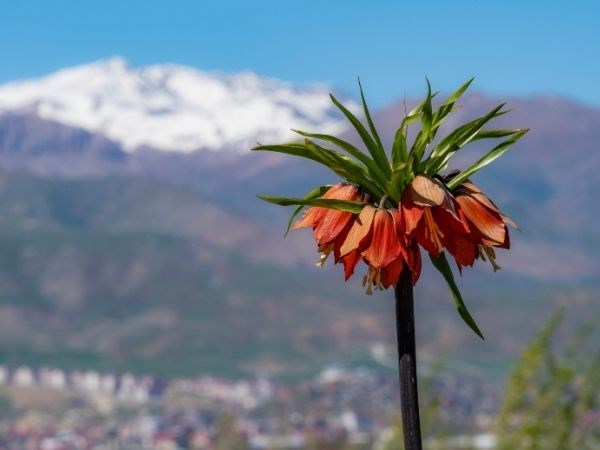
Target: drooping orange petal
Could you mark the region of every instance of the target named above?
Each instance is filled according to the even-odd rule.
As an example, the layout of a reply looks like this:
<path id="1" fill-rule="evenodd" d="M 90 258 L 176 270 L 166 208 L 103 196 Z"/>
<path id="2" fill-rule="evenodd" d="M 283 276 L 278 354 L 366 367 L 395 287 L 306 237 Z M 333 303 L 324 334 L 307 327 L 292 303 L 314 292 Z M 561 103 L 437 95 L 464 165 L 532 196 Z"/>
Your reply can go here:
<path id="1" fill-rule="evenodd" d="M 309 207 L 304 213 L 301 219 L 295 222 L 291 228 L 292 230 L 309 227 L 314 227 L 322 215 L 326 212 L 326 208 L 314 207 Z"/>
<path id="2" fill-rule="evenodd" d="M 515 229 L 516 229 L 520 228 L 518 226 L 512 218 L 501 213 L 501 216 L 505 224 L 510 226 Z"/>
<path id="3" fill-rule="evenodd" d="M 412 233 L 417 226 L 423 214 L 423 207 L 418 206 L 414 204 L 410 204 L 402 203 L 401 208 L 405 223 L 405 233 L 408 234 Z"/>
<path id="4" fill-rule="evenodd" d="M 508 249 L 510 248 L 510 241 L 509 236 L 508 229 L 505 225 L 504 228 L 504 239 L 501 243 L 495 242 L 497 241 L 490 240 L 482 236 L 480 236 L 480 244 L 486 246 L 492 247 L 496 247 Z"/>
<path id="5" fill-rule="evenodd" d="M 420 245 L 424 247 L 429 252 L 437 256 L 443 249 L 442 238 L 444 237 L 444 233 L 440 229 L 436 223 L 431 212 L 431 208 L 424 208 L 424 213 L 422 223 L 416 228 L 415 237 Z"/>
<path id="6" fill-rule="evenodd" d="M 314 231 L 314 235 L 316 240 L 319 245 L 325 243 L 331 242 L 340 232 L 346 225 L 352 217 L 352 213 L 336 210 L 331 208 L 319 207 L 311 207 L 304 213 L 303 217 L 294 224 L 291 229 L 297 229 L 307 227 L 312 227 Z M 321 198 L 325 199 L 346 200 L 357 200 L 361 197 L 357 185 L 338 183 L 327 190 Z"/>
<path id="7" fill-rule="evenodd" d="M 340 252 L 342 257 L 347 254 L 356 249 L 361 249 L 361 242 L 364 246 L 367 243 L 362 241 L 366 239 L 371 230 L 376 209 L 375 207 L 368 205 L 363 208 L 351 227 L 345 240 L 341 247 Z"/>
<path id="8" fill-rule="evenodd" d="M 344 268 L 344 273 L 346 281 L 353 275 L 355 268 L 361 257 L 360 251 L 355 249 L 347 254 L 341 258 Z"/>
<path id="9" fill-rule="evenodd" d="M 349 200 L 358 200 L 360 196 L 359 190 L 355 185 L 339 183 L 329 188 L 323 195 L 321 198 L 326 199 Z M 316 228 L 325 215 L 331 209 L 322 207 L 309 207 L 304 213 L 301 219 L 296 222 L 291 228 L 293 230 L 308 227 Z"/>
<path id="10" fill-rule="evenodd" d="M 466 181 L 465 181 L 460 185 L 459 189 L 465 189 L 469 191 L 471 193 L 482 193 L 478 186 L 477 186 L 472 182 L 468 180 Z"/>
<path id="11" fill-rule="evenodd" d="M 325 199 L 346 200 L 357 200 L 359 197 L 359 190 L 355 185 L 349 184 L 338 183 L 325 192 L 325 193 L 321 198 Z"/>
<path id="12" fill-rule="evenodd" d="M 415 204 L 425 206 L 434 206 L 441 205 L 444 201 L 446 194 L 445 189 L 428 177 L 418 174 L 407 188 L 411 195 L 411 199 Z"/>
<path id="13" fill-rule="evenodd" d="M 402 252 L 402 245 L 397 235 L 394 222 L 392 216 L 388 211 L 381 209 L 377 209 L 374 215 L 372 236 L 371 241 L 367 249 L 362 252 L 362 254 L 369 264 L 376 269 L 386 266 L 393 260 L 399 256 Z"/>
<path id="14" fill-rule="evenodd" d="M 494 212 L 500 214 L 500 212 L 498 208 L 487 196 L 482 193 L 474 193 L 469 195 L 474 198 L 489 209 Z"/>
<path id="15" fill-rule="evenodd" d="M 402 257 L 398 257 L 391 262 L 380 270 L 380 281 L 384 288 L 388 288 L 391 286 L 395 286 L 398 282 L 399 277 L 402 272 L 404 263 L 404 259 Z"/>
<path id="16" fill-rule="evenodd" d="M 455 259 L 459 266 L 472 266 L 474 263 L 479 253 L 478 246 L 465 236 L 457 235 L 446 243 L 446 247 L 449 252 Z"/>
<path id="17" fill-rule="evenodd" d="M 412 280 L 414 286 L 419 278 L 421 272 L 422 264 L 420 250 L 419 246 L 416 240 L 412 240 L 412 241 L 408 247 L 407 255 L 408 255 L 407 259 L 406 259 L 408 267 L 412 273 Z"/>
<path id="18" fill-rule="evenodd" d="M 405 221 L 403 215 L 400 211 L 396 210 L 391 210 L 390 213 L 393 219 L 397 235 L 402 248 L 401 256 L 406 260 L 408 258 L 407 249 L 407 243 L 410 239 L 405 232 Z"/>
<path id="19" fill-rule="evenodd" d="M 488 197 L 473 183 L 469 181 L 465 181 L 460 187 L 459 190 L 467 190 L 469 195 L 474 198 L 485 206 L 492 211 L 501 215 L 502 217 L 507 219 L 506 223 L 517 228 L 516 224 L 509 218 L 505 216 L 501 213 L 499 209 L 493 201 Z"/>
<path id="20" fill-rule="evenodd" d="M 422 217 L 424 207 L 414 204 L 411 199 L 410 192 L 406 189 L 402 196 L 400 208 L 403 216 L 404 224 L 404 231 L 406 234 L 410 234 L 414 231 Z"/>
<path id="21" fill-rule="evenodd" d="M 456 199 L 468 220 L 478 229 L 481 234 L 498 245 L 502 245 L 506 239 L 506 227 L 499 213 L 491 210 L 470 195 L 458 195 Z"/>
<path id="22" fill-rule="evenodd" d="M 435 222 L 442 232 L 445 238 L 444 242 L 449 239 L 454 235 L 459 234 L 466 234 L 469 230 L 468 223 L 465 219 L 463 222 L 458 214 L 453 214 L 444 208 L 440 207 L 435 207 L 430 209 Z"/>
<path id="23" fill-rule="evenodd" d="M 333 209 L 327 209 L 321 220 L 319 220 L 314 229 L 314 237 L 318 244 L 325 244 L 331 242 L 339 235 L 354 216 L 352 213 Z"/>
<path id="24" fill-rule="evenodd" d="M 510 249 L 510 239 L 508 229 L 506 225 L 505 226 L 505 238 L 503 242 L 500 246 L 498 247 L 506 249 Z"/>

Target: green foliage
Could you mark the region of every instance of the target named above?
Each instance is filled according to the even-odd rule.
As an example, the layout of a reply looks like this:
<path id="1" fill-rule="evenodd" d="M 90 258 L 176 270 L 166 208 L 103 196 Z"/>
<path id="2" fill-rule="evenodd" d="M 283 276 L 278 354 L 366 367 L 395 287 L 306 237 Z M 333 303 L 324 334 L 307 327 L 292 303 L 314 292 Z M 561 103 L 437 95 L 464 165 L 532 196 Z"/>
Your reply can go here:
<path id="1" fill-rule="evenodd" d="M 594 328 L 591 324 L 584 326 L 572 341 L 566 344 L 559 334 L 559 326 L 563 320 L 563 309 L 551 317 L 533 341 L 523 352 L 509 379 L 503 405 L 497 421 L 498 450 L 592 450 L 600 447 L 600 424 L 597 419 L 600 403 L 597 389 L 600 382 L 600 351 L 585 345 Z M 552 348 L 557 343 L 557 349 Z"/>
<path id="2" fill-rule="evenodd" d="M 218 428 L 214 450 L 244 450 L 249 448 L 249 444 L 243 434 L 239 432 L 236 428 L 235 418 L 230 415 L 224 415 L 220 420 L 218 424 Z"/>
<path id="3" fill-rule="evenodd" d="M 433 93 L 427 79 L 427 97 L 403 118 L 395 135 L 390 155 L 386 153 L 369 110 L 362 86 L 359 81 L 362 107 L 367 126 L 331 94 L 331 99 L 360 137 L 366 151 L 360 149 L 338 137 L 298 130 L 292 130 L 306 138 L 302 141 L 272 145 L 257 145 L 253 151 L 270 151 L 310 159 L 327 167 L 344 180 L 359 185 L 372 196 L 376 204 L 384 195 L 394 199 L 397 203 L 404 188 L 418 174 L 434 175 L 446 169 L 451 158 L 466 145 L 477 140 L 507 138 L 484 156 L 466 169 L 464 175 L 452 183 L 454 187 L 496 159 L 527 133 L 528 129 L 483 129 L 486 124 L 508 111 L 503 111 L 504 104 L 499 105 L 486 114 L 458 127 L 430 148 L 441 126 L 454 110 L 457 101 L 473 82 L 470 78 L 435 109 L 433 101 L 437 93 Z M 407 141 L 409 126 L 419 123 L 420 127 L 410 148 Z M 319 145 L 309 138 L 332 144 L 349 155 Z M 299 204 L 290 199 L 289 204 Z"/>
<path id="4" fill-rule="evenodd" d="M 351 212 L 354 213 L 359 213 L 365 205 L 365 202 L 315 198 L 295 198 L 281 197 L 259 196 L 262 200 L 282 206 L 304 205 L 330 208 L 334 208 L 338 210 Z"/>
<path id="5" fill-rule="evenodd" d="M 366 125 L 331 94 L 330 99 L 342 113 L 359 136 L 366 150 L 363 151 L 338 137 L 298 130 L 293 130 L 305 138 L 303 142 L 296 142 L 272 145 L 258 145 L 252 150 L 276 152 L 309 159 L 327 167 L 344 180 L 359 186 L 369 196 L 373 204 L 379 204 L 383 198 L 386 205 L 398 207 L 404 189 L 418 175 L 434 176 L 447 168 L 450 161 L 463 147 L 472 142 L 485 139 L 505 139 L 460 173 L 447 182 L 447 190 L 452 190 L 503 154 L 527 133 L 528 129 L 483 129 L 489 122 L 507 112 L 503 110 L 504 104 L 499 105 L 484 115 L 459 126 L 433 146 L 439 129 L 454 110 L 456 103 L 472 83 L 472 77 L 449 96 L 436 108 L 433 101 L 438 92 L 433 92 L 427 79 L 427 96 L 402 119 L 395 135 L 389 156 L 383 145 L 368 107 L 360 80 L 359 85 L 362 107 Z M 286 235 L 292 222 L 304 206 L 320 206 L 358 213 L 364 204 L 357 202 L 322 200 L 316 196 L 317 188 L 302 198 L 259 196 L 263 200 L 283 206 L 297 206 L 290 217 Z M 461 317 L 476 334 L 483 338 L 482 334 L 465 305 L 444 255 L 432 258 L 433 265 L 447 281 Z M 410 147 L 408 141 L 409 127 L 416 124 L 421 125 Z M 345 153 L 323 147 L 310 138 L 333 145 Z"/>
<path id="6" fill-rule="evenodd" d="M 593 343 L 597 341 L 597 327 L 590 323 L 580 326 L 571 339 L 564 339 L 560 327 L 564 319 L 564 309 L 554 313 L 523 351 L 509 378 L 501 409 L 497 417 L 494 431 L 497 438 L 496 450 L 594 450 L 600 448 L 600 423 L 597 418 L 600 410 L 600 397 L 598 390 L 600 379 L 600 353 Z M 435 374 L 435 369 L 430 376 L 421 380 L 419 393 L 422 400 L 422 428 L 428 450 L 448 449 L 448 440 L 452 435 L 441 419 L 439 401 L 428 385 Z M 403 449 L 401 417 L 394 420 L 390 435 L 381 443 L 384 450 Z"/>
<path id="7" fill-rule="evenodd" d="M 444 252 L 437 256 L 430 255 L 430 258 L 434 266 L 442 275 L 449 287 L 459 314 L 466 324 L 479 336 L 484 339 L 483 335 L 467 308 L 465 304 L 459 289 L 455 282 L 453 274 Z"/>

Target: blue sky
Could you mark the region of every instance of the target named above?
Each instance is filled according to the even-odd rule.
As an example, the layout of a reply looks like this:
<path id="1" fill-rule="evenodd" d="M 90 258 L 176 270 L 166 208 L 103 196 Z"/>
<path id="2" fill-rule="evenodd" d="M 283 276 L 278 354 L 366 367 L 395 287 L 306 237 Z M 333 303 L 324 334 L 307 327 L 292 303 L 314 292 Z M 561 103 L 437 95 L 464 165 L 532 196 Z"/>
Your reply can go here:
<path id="1" fill-rule="evenodd" d="M 157 1 L 148 0 L 60 1 L 0 0 L 0 82 L 42 75 L 59 68 L 120 54 L 135 66 L 155 63 L 174 62 L 210 70 L 230 71 L 249 70 L 298 83 L 325 82 L 348 93 L 356 92 L 356 77 L 360 75 L 372 102 L 380 105 L 404 95 L 423 93 L 425 75 L 429 76 L 435 88 L 448 90 L 472 75 L 476 76 L 476 90 L 503 95 L 560 94 L 600 106 L 600 5 L 591 1 L 410 1 L 237 0 Z"/>

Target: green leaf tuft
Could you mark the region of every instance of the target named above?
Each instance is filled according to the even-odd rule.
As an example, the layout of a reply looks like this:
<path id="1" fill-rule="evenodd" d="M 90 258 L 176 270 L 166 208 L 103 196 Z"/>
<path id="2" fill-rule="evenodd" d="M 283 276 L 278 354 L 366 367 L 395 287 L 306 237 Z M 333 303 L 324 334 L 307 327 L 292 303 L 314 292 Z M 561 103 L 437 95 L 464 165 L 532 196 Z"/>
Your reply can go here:
<path id="1" fill-rule="evenodd" d="M 447 283 L 450 289 L 459 314 L 468 326 L 482 339 L 484 339 L 484 337 L 472 316 L 469 312 L 464 302 L 461 294 L 456 283 L 451 269 L 449 265 L 444 252 L 437 256 L 429 254 L 430 258 L 435 268 L 440 272 Z"/>
<path id="2" fill-rule="evenodd" d="M 334 209 L 358 214 L 366 204 L 366 202 L 329 199 L 313 198 L 315 199 L 284 197 L 278 197 L 261 195 L 257 195 L 257 197 L 267 202 L 282 206 L 314 206 Z"/>

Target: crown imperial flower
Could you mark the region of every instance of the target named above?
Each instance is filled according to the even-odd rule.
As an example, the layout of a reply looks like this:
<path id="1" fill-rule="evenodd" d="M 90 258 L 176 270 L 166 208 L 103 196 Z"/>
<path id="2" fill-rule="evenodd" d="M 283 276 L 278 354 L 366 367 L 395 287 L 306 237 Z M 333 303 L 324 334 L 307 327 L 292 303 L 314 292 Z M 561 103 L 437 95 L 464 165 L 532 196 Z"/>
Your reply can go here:
<path id="1" fill-rule="evenodd" d="M 446 252 L 453 257 L 460 273 L 465 266 L 472 266 L 477 259 L 489 260 L 494 270 L 500 269 L 495 260 L 495 248 L 509 249 L 510 245 L 508 226 L 516 226 L 469 178 L 504 153 L 529 130 L 525 129 L 490 129 L 485 126 L 493 119 L 505 113 L 502 103 L 484 115 L 459 126 L 441 139 L 436 139 L 439 128 L 456 107 L 456 102 L 471 84 L 472 78 L 453 93 L 435 109 L 429 81 L 427 96 L 401 120 L 390 151 L 386 152 L 371 117 L 361 86 L 360 90 L 366 126 L 331 94 L 331 100 L 346 117 L 363 141 L 366 152 L 335 136 L 293 130 L 305 140 L 275 145 L 259 145 L 252 150 L 271 151 L 310 159 L 327 167 L 345 181 L 329 186 L 320 186 L 301 198 L 259 196 L 264 200 L 283 206 L 296 205 L 287 229 L 311 228 L 320 255 L 319 267 L 333 254 L 334 263 L 343 264 L 345 280 L 350 279 L 360 261 L 367 267 L 363 281 L 367 294 L 396 285 L 402 273 L 409 270 L 413 285 L 418 281 L 421 270 L 421 249 L 427 252 L 434 266 L 447 282 L 460 315 L 477 334 L 482 335 L 465 305 L 446 257 Z M 489 139 L 504 139 L 465 170 L 444 174 L 453 156 L 469 143 Z M 407 137 L 409 127 L 417 123 L 421 125 L 410 147 Z M 308 207 L 298 221 L 293 222 L 304 207 Z M 331 143 L 336 149 L 324 147 Z"/>

